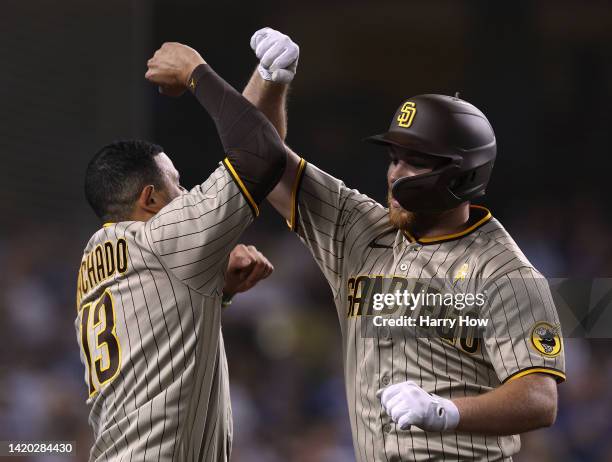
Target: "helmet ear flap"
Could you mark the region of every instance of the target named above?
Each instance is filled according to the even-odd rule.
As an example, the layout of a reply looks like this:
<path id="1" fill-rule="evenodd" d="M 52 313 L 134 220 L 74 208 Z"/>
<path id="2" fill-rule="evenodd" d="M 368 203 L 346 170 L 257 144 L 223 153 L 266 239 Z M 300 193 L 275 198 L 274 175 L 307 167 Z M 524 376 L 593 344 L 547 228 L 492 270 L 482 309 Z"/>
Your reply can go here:
<path id="1" fill-rule="evenodd" d="M 488 183 L 493 166 L 493 161 L 485 164 L 462 173 L 462 174 L 452 180 L 449 186 L 449 190 L 454 194 L 464 200 L 469 200 L 484 195 L 485 189 Z"/>

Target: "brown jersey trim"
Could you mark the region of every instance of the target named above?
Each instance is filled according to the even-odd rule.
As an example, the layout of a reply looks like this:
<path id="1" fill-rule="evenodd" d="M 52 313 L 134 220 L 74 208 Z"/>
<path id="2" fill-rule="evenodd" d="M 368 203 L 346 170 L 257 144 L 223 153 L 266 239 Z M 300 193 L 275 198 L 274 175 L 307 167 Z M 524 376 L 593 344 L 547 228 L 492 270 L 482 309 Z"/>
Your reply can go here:
<path id="1" fill-rule="evenodd" d="M 522 369 L 516 372 L 505 379 L 504 379 L 502 383 L 506 383 L 518 378 L 534 373 L 543 373 L 551 375 L 555 378 L 558 383 L 563 383 L 566 379 L 566 375 L 564 372 L 557 369 L 546 367 L 527 367 L 529 368 Z"/>
<path id="2" fill-rule="evenodd" d="M 433 244 L 454 240 L 465 236 L 476 230 L 489 221 L 492 217 L 491 212 L 485 207 L 474 205 L 470 205 L 471 210 L 475 209 L 485 214 L 473 224 L 461 231 L 456 233 L 438 236 L 423 238 L 417 238 L 406 230 L 402 230 L 403 233 L 410 242 L 416 242 L 424 245 Z"/>
<path id="3" fill-rule="evenodd" d="M 230 174 L 230 175 L 239 188 L 250 207 L 255 217 L 259 216 L 259 209 L 257 204 L 240 178 L 237 172 L 236 172 L 228 158 L 223 159 L 223 163 Z"/>
<path id="4" fill-rule="evenodd" d="M 298 168 L 292 189 L 291 198 L 291 213 L 290 218 L 287 222 L 287 224 L 292 231 L 297 231 L 298 211 L 298 197 L 301 184 L 304 172 L 307 163 L 302 157 L 299 163 Z"/>

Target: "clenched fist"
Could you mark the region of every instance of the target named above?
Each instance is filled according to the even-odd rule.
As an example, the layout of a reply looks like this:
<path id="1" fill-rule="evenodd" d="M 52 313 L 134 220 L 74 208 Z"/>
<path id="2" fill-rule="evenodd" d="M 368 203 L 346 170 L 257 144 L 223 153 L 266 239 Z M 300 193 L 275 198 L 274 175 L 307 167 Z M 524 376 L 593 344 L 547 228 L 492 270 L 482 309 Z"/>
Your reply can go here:
<path id="1" fill-rule="evenodd" d="M 225 285 L 223 289 L 223 293 L 228 296 L 232 296 L 237 293 L 246 291 L 253 287 L 259 281 L 266 278 L 273 272 L 274 268 L 267 258 L 252 245 L 248 246 L 239 243 L 231 252 L 225 276 Z"/>
<path id="2" fill-rule="evenodd" d="M 189 83 L 188 81 L 194 69 L 201 64 L 205 64 L 205 61 L 197 51 L 185 45 L 175 42 L 165 42 L 154 54 L 152 58 L 148 60 L 147 65 L 148 69 L 144 77 L 151 82 L 158 85 L 161 93 L 171 96 L 178 96 L 186 90 Z"/>
<path id="3" fill-rule="evenodd" d="M 407 381 L 391 385 L 378 391 L 376 395 L 381 401 L 383 409 L 402 430 L 407 430 L 414 425 L 426 431 L 440 432 L 453 430 L 457 427 L 460 417 L 458 409 L 452 401 L 427 392 L 412 381 Z"/>
<path id="4" fill-rule="evenodd" d="M 288 36 L 268 27 L 266 27 L 255 32 L 251 39 L 250 45 L 260 62 L 258 67 L 258 71 L 263 79 L 269 81 L 284 84 L 289 84 L 295 76 L 299 57 L 299 46 Z"/>

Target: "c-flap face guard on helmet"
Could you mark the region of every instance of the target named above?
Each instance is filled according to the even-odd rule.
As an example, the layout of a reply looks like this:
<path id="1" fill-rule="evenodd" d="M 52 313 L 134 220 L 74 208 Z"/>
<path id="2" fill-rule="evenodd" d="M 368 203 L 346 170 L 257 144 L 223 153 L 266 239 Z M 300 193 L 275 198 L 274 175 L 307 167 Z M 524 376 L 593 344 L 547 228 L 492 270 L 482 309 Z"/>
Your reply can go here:
<path id="1" fill-rule="evenodd" d="M 452 178 L 460 171 L 460 167 L 453 162 L 444 165 L 430 172 L 408 177 L 403 177 L 396 180 L 392 185 L 392 195 L 398 201 L 402 208 L 416 213 L 423 212 L 433 212 L 446 210 L 454 207 L 463 202 L 460 197 L 456 196 L 449 187 L 452 182 Z"/>

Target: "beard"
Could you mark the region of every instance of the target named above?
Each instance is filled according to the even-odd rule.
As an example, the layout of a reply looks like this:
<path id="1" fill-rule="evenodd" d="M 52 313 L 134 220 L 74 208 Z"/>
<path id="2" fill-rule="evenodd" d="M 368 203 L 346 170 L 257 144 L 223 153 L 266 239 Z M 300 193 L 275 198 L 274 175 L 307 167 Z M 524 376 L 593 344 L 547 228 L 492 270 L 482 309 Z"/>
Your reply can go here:
<path id="1" fill-rule="evenodd" d="M 392 206 L 391 201 L 393 199 L 391 191 L 389 189 L 388 193 L 387 202 L 388 202 L 389 218 L 390 223 L 396 228 L 402 230 L 407 230 L 412 228 L 417 218 L 417 214 L 413 212 L 407 210 L 403 208 L 397 208 Z"/>

